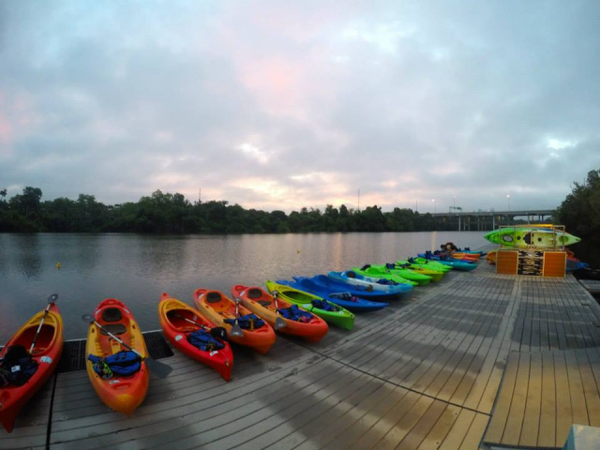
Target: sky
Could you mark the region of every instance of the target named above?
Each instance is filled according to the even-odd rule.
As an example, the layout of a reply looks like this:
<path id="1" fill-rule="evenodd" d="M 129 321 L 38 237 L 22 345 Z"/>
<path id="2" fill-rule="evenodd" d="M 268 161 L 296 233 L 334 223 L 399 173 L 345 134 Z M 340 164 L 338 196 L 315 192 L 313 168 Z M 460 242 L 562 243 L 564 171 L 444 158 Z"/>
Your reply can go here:
<path id="1" fill-rule="evenodd" d="M 600 169 L 600 3 L 596 0 L 564 0 L 328 1 L 28 1 L 0 1 L 0 186 L 15 196 L 27 185 L 41 188 L 45 199 L 91 194 L 107 205 L 136 200 L 157 190 L 183 193 L 190 201 L 203 200 L 224 200 L 250 208 L 291 211 L 306 207 L 345 206 L 362 208 L 375 204 L 390 212 L 395 207 L 442 212 L 456 205 L 466 210 L 555 209 L 590 170 Z"/>

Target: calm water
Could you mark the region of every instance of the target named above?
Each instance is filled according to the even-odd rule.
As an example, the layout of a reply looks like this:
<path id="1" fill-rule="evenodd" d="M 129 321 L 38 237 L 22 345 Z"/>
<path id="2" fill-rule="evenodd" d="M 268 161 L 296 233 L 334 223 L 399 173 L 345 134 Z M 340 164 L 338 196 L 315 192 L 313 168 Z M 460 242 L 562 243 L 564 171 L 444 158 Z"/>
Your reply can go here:
<path id="1" fill-rule="evenodd" d="M 35 313 L 45 307 L 47 297 L 54 292 L 59 294 L 59 304 L 65 323 L 66 339 L 86 337 L 87 326 L 79 318 L 84 314 L 91 313 L 101 300 L 112 297 L 122 300 L 134 313 L 143 330 L 159 329 L 156 305 L 163 291 L 192 305 L 192 292 L 199 287 L 218 289 L 228 294 L 233 284 L 262 285 L 266 279 L 288 279 L 293 275 L 312 275 L 333 270 L 345 270 L 357 265 L 388 262 L 413 255 L 427 249 L 437 249 L 441 243 L 452 241 L 459 246 L 479 247 L 486 244 L 482 232 L 420 232 L 416 233 L 361 233 L 211 236 L 167 236 L 116 234 L 0 234 L 0 343 L 5 343 L 15 330 Z M 56 267 L 57 261 L 62 265 L 60 271 Z"/>

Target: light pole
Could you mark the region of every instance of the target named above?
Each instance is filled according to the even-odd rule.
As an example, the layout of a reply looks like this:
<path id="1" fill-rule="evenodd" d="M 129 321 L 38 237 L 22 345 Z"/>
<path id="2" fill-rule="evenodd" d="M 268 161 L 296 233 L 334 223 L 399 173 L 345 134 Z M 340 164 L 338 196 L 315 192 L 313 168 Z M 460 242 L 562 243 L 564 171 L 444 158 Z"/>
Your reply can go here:
<path id="1" fill-rule="evenodd" d="M 432 201 L 434 205 L 434 213 L 438 212 L 437 211 L 436 208 L 436 204 L 435 199 L 432 199 Z"/>
<path id="2" fill-rule="evenodd" d="M 510 194 L 507 194 L 507 212 L 508 210 L 507 217 L 507 224 L 510 224 L 510 215 L 509 217 L 510 209 Z"/>

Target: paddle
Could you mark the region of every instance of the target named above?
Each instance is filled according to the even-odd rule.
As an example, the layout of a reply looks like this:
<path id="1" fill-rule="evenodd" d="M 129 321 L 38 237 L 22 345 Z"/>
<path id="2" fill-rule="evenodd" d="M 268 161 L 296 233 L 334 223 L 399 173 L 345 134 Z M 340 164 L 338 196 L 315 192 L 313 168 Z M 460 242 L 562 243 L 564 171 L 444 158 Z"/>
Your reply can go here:
<path id="1" fill-rule="evenodd" d="M 48 314 L 50 308 L 58 299 L 58 294 L 52 294 L 48 299 L 48 304 L 45 310 L 44 315 L 38 327 L 32 342 L 29 353 L 32 354 L 33 351 L 36 343 L 36 341 L 40 332 L 44 322 Z"/>
<path id="2" fill-rule="evenodd" d="M 120 339 L 116 336 L 111 333 L 105 328 L 96 321 L 92 315 L 86 314 L 82 316 L 82 320 L 90 324 L 94 324 L 112 338 L 129 350 L 137 354 L 146 364 L 149 370 L 160 378 L 166 378 L 170 374 L 173 369 L 172 367 L 168 365 L 155 360 L 150 357 L 144 357 L 137 351 L 125 343 Z"/>
<path id="3" fill-rule="evenodd" d="M 203 329 L 209 331 L 212 336 L 219 338 L 227 342 L 227 333 L 225 328 L 221 327 L 215 327 L 211 328 L 196 322 L 181 315 L 176 313 L 172 313 L 174 317 L 180 318 L 188 322 L 198 326 Z"/>
<path id="4" fill-rule="evenodd" d="M 278 302 L 277 300 L 279 292 L 276 290 L 272 292 L 275 306 L 276 318 L 274 326 L 274 328 L 276 331 L 281 328 L 286 327 L 287 325 L 284 320 L 279 317 L 280 311 L 279 313 Z"/>
<path id="5" fill-rule="evenodd" d="M 235 337 L 240 337 L 240 338 L 244 336 L 244 333 L 238 323 L 239 311 L 239 299 L 235 298 L 234 297 L 235 309 L 235 320 L 231 330 L 231 335 Z"/>

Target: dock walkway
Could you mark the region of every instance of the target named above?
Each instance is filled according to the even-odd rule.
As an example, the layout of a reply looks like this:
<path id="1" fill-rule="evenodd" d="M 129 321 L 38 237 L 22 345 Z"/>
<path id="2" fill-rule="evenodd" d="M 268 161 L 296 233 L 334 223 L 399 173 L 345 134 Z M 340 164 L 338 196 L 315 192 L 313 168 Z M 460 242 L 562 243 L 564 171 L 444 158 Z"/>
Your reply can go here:
<path id="1" fill-rule="evenodd" d="M 0 430 L 0 449 L 35 448 L 70 449 L 104 448 L 301 449 L 476 449 L 487 445 L 535 448 L 561 448 L 573 423 L 600 426 L 600 308 L 588 292 L 572 277 L 552 279 L 498 275 L 483 261 L 477 270 L 467 273 L 449 273 L 442 282 L 416 289 L 411 298 L 395 301 L 384 310 L 358 316 L 355 329 L 349 332 L 332 327 L 324 340 L 315 346 L 281 336 L 266 357 L 236 346 L 233 379 L 225 383 L 214 371 L 179 354 L 162 360 L 175 368 L 168 379 L 152 378 L 146 402 L 128 419 L 108 409 L 96 396 L 84 370 L 59 373 L 31 402 L 10 435 Z"/>

